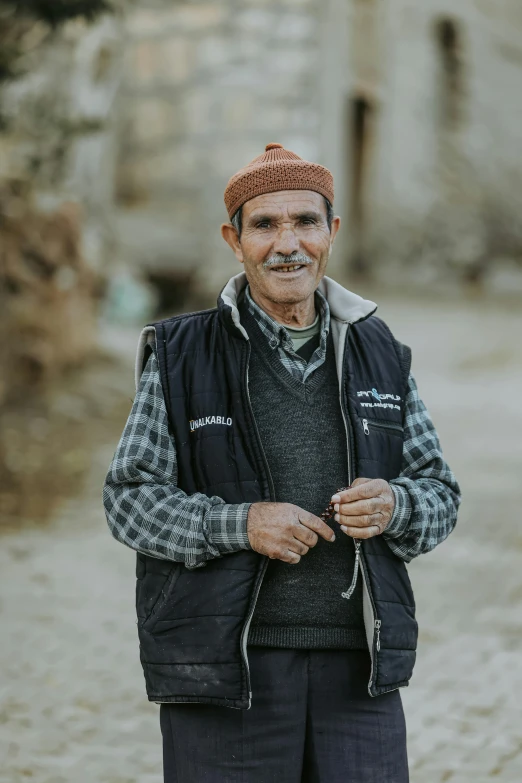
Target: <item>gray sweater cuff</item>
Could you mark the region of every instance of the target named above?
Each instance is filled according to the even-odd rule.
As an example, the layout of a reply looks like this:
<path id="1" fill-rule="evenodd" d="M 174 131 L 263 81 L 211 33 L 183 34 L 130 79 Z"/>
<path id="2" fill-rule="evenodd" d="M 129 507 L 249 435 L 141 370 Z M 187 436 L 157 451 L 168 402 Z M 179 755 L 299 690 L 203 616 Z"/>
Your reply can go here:
<path id="1" fill-rule="evenodd" d="M 251 548 L 247 533 L 247 521 L 248 513 L 251 503 L 243 503 L 239 504 L 225 504 L 214 506 L 210 509 L 208 516 L 208 529 L 211 542 L 221 554 L 224 554 Z"/>

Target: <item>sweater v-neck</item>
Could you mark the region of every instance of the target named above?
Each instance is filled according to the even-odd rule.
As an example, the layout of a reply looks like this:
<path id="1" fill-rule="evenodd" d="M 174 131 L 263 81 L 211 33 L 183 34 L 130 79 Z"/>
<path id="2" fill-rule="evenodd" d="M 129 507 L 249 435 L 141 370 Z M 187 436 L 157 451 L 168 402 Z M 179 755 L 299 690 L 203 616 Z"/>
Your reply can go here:
<path id="1" fill-rule="evenodd" d="M 310 404 L 326 381 L 328 374 L 328 369 L 332 360 L 335 364 L 331 334 L 328 336 L 326 356 L 324 363 L 311 374 L 304 382 L 297 379 L 282 363 L 275 350 L 270 347 L 267 339 L 259 327 L 254 317 L 248 312 L 247 308 L 242 308 L 241 319 L 251 341 L 252 349 L 261 360 L 268 371 L 278 382 L 283 384 L 294 395 Z"/>

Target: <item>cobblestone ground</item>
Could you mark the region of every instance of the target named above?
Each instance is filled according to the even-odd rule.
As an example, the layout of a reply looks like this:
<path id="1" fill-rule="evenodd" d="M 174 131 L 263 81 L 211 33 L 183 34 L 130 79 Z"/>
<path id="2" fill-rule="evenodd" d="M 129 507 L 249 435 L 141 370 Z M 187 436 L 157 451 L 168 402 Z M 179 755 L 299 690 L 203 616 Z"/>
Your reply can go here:
<path id="1" fill-rule="evenodd" d="M 522 780 L 522 531 L 520 526 L 522 450 L 522 348 L 517 336 L 522 335 L 522 313 L 483 303 L 432 304 L 384 301 L 380 312 L 414 351 L 414 369 L 423 395 L 439 429 L 448 459 L 460 478 L 465 498 L 456 532 L 437 551 L 414 562 L 409 569 L 416 592 L 421 633 L 418 661 L 412 685 L 403 692 L 409 730 L 409 748 L 413 783 L 480 783 L 487 781 L 518 783 Z M 100 485 L 115 443 L 100 444 L 94 454 L 92 473 L 81 496 L 63 506 L 49 528 L 4 534 L 0 548 L 2 642 L 0 648 L 0 783 L 160 783 L 161 753 L 156 706 L 146 703 L 138 658 L 133 606 L 133 555 L 109 537 L 99 504 Z M 119 381 L 131 395 L 130 351 L 125 351 L 124 370 L 117 370 Z"/>

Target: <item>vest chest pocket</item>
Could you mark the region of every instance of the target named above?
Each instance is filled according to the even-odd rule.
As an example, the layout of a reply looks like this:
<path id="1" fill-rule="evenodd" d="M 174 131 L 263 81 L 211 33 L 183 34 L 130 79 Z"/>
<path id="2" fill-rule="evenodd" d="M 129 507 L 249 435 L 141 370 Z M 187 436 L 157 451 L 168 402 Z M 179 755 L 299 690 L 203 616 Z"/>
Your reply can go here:
<path id="1" fill-rule="evenodd" d="M 374 427 L 376 431 L 386 432 L 393 434 L 400 435 L 402 438 L 404 429 L 401 424 L 387 420 L 381 419 L 368 419 L 364 418 L 362 421 L 363 431 L 366 436 L 370 436 L 371 431 Z"/>
<path id="2" fill-rule="evenodd" d="M 358 419 L 356 435 L 359 474 L 367 478 L 380 478 L 388 481 L 399 476 L 402 462 L 404 431 L 403 425 L 398 421 L 387 419 L 369 417 Z"/>

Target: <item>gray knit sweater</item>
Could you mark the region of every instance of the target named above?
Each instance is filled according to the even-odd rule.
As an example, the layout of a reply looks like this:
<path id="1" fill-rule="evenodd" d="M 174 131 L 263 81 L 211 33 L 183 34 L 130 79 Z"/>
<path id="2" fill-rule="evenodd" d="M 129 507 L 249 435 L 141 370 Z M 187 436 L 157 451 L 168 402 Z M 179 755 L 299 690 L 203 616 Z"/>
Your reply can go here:
<path id="1" fill-rule="evenodd" d="M 276 501 L 293 503 L 317 515 L 321 513 L 333 493 L 348 482 L 346 434 L 339 402 L 338 382 L 332 341 L 330 335 L 325 362 L 303 383 L 291 375 L 271 348 L 251 314 L 243 306 L 240 317 L 251 339 L 252 349 L 249 371 L 249 387 L 252 406 L 275 488 Z M 259 595 L 249 635 L 249 643 L 253 645 L 311 649 L 324 648 L 366 649 L 362 605 L 362 588 L 360 580 L 350 601 L 340 597 L 351 581 L 354 563 L 354 544 L 333 522 L 337 540 L 332 544 L 321 539 L 296 566 L 275 560 L 270 562 Z"/>

